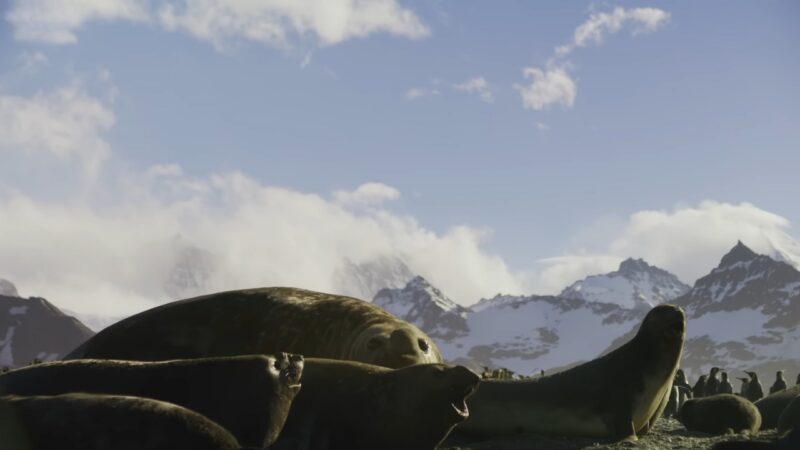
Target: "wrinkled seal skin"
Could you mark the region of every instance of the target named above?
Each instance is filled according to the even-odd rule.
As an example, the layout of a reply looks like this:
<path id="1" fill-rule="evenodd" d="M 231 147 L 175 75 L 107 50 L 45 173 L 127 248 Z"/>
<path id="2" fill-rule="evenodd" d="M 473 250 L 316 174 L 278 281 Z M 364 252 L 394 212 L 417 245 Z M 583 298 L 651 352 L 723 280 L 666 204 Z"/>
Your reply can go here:
<path id="1" fill-rule="evenodd" d="M 168 450 L 182 449 L 203 450 L 237 450 L 241 447 L 234 437 L 224 428 L 198 413 L 173 404 L 156 400 L 136 397 L 83 394 L 64 394 L 66 395 L 21 397 L 14 396 L 0 397 L 0 448 L 11 450 Z"/>
<path id="2" fill-rule="evenodd" d="M 303 368 L 302 356 L 281 354 L 276 357 L 258 355 L 158 362 L 142 362 L 107 360 L 80 360 L 44 363 L 13 370 L 0 376 L 0 395 L 38 396 L 43 395 L 50 396 L 77 392 L 131 396 L 149 398 L 176 404 L 202 414 L 230 431 L 242 445 L 264 447 L 274 442 L 286 419 L 292 400 L 300 389 L 300 378 Z"/>
<path id="3" fill-rule="evenodd" d="M 619 348 L 599 358 L 560 373 L 532 380 L 518 381 L 484 381 L 479 391 L 469 401 L 471 417 L 457 428 L 456 432 L 482 437 L 514 434 L 522 432 L 568 436 L 581 436 L 633 440 L 647 432 L 664 410 L 682 351 L 685 329 L 685 318 L 681 308 L 669 305 L 659 305 L 648 313 L 635 337 Z"/>
<path id="4" fill-rule="evenodd" d="M 438 349 L 428 336 L 414 326 L 393 316 L 373 304 L 353 298 L 293 288 L 276 287 L 223 292 L 166 304 L 125 319 L 103 330 L 65 358 L 94 358 L 139 360 L 158 360 L 251 354 L 272 354 L 285 351 L 311 357 L 351 360 L 393 368 L 422 363 L 443 363 Z"/>
<path id="5" fill-rule="evenodd" d="M 356 362 L 308 358 L 306 362 L 302 390 L 296 398 L 283 431 L 272 449 L 285 450 L 433 450 L 445 439 L 455 425 L 469 416 L 465 400 L 477 387 L 480 381 L 479 376 L 464 367 L 441 364 L 416 365 L 394 370 Z"/>
<path id="6" fill-rule="evenodd" d="M 797 397 L 800 396 L 800 385 L 798 385 L 762 398 L 754 403 L 758 409 L 762 417 L 761 430 L 777 428 L 779 418 L 784 409 Z"/>
<path id="7" fill-rule="evenodd" d="M 800 428 L 800 396 L 797 397 L 784 409 L 779 418 L 778 425 L 778 429 L 779 433 L 784 433 L 795 428 Z"/>
<path id="8" fill-rule="evenodd" d="M 753 403 L 742 397 L 731 394 L 719 394 L 696 399 L 690 399 L 682 406 L 677 417 L 689 431 L 698 431 L 717 435 L 722 434 L 747 432 L 751 434 L 757 432 L 761 426 L 761 415 Z"/>

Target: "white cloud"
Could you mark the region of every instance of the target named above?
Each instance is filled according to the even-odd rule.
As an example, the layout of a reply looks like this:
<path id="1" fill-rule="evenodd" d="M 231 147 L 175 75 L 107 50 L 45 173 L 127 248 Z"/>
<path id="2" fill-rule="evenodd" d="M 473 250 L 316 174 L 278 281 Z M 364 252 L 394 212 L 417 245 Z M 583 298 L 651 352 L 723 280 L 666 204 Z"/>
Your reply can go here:
<path id="1" fill-rule="evenodd" d="M 534 79 L 531 84 L 524 86 L 515 85 L 522 97 L 524 108 L 538 110 L 546 109 L 553 104 L 561 104 L 569 109 L 573 106 L 577 92 L 577 85 L 566 69 L 571 65 L 565 58 L 577 47 L 585 47 L 592 43 L 599 45 L 606 35 L 618 33 L 626 26 L 630 26 L 633 35 L 654 32 L 669 20 L 671 14 L 658 8 L 641 8 L 625 9 L 617 6 L 611 13 L 592 13 L 589 19 L 576 29 L 570 42 L 556 47 L 552 58 L 548 61 L 544 70 L 536 67 L 523 68 L 523 76 Z"/>
<path id="2" fill-rule="evenodd" d="M 23 51 L 18 58 L 20 66 L 20 71 L 25 74 L 32 74 L 38 72 L 39 69 L 48 65 L 50 60 L 43 53 L 36 51 L 37 52 Z"/>
<path id="3" fill-rule="evenodd" d="M 77 42 L 76 32 L 88 22 L 100 20 L 108 21 L 121 20 L 139 22 L 156 20 L 167 30 L 182 30 L 199 39 L 213 43 L 218 48 L 225 48 L 230 41 L 247 40 L 284 48 L 289 46 L 289 36 L 312 37 L 319 45 L 327 46 L 379 32 L 384 32 L 411 38 L 421 38 L 430 34 L 429 30 L 412 11 L 401 6 L 394 0 L 308 0 L 302 1 L 280 0 L 164 0 L 156 11 L 150 8 L 153 3 L 146 0 L 16 0 L 6 15 L 6 19 L 14 26 L 14 39 L 55 44 L 69 44 Z"/>
<path id="4" fill-rule="evenodd" d="M 110 147 L 101 134 L 111 128 L 114 122 L 114 113 L 101 102 L 85 93 L 79 86 L 74 85 L 49 93 L 40 93 L 29 98 L 0 94 L 0 154 L 5 152 L 24 153 L 31 155 L 46 155 L 64 161 L 79 161 L 87 175 L 92 176 L 96 174 L 104 160 L 110 155 Z"/>
<path id="5" fill-rule="evenodd" d="M 533 67 L 523 68 L 523 76 L 532 79 L 531 84 L 514 86 L 521 94 L 524 108 L 538 110 L 546 109 L 555 104 L 560 104 L 565 107 L 573 107 L 577 92 L 577 87 L 575 82 L 570 76 L 566 69 L 562 67 L 549 68 L 545 70 Z"/>
<path id="6" fill-rule="evenodd" d="M 334 191 L 333 196 L 334 200 L 342 205 L 359 206 L 378 205 L 388 201 L 400 198 L 400 192 L 396 189 L 390 186 L 381 183 L 371 182 L 360 185 L 355 191 Z"/>
<path id="7" fill-rule="evenodd" d="M 555 50 L 558 56 L 563 56 L 569 53 L 576 47 L 585 47 L 590 44 L 598 44 L 602 43 L 606 35 L 618 33 L 627 25 L 631 28 L 633 34 L 647 33 L 654 32 L 668 21 L 671 15 L 666 11 L 655 8 L 635 8 L 626 10 L 618 6 L 610 13 L 593 13 L 588 20 L 579 26 L 574 32 L 572 42 L 559 47 Z"/>
<path id="8" fill-rule="evenodd" d="M 642 211 L 632 214 L 621 231 L 607 237 L 593 236 L 601 242 L 588 243 L 588 252 L 542 260 L 544 267 L 539 273 L 538 288 L 548 292 L 557 292 L 565 286 L 583 277 L 616 269 L 618 263 L 628 257 L 643 258 L 650 263 L 673 272 L 686 283 L 691 284 L 698 278 L 706 274 L 718 264 L 720 259 L 740 240 L 756 252 L 773 255 L 777 248 L 798 248 L 796 242 L 787 232 L 790 224 L 787 219 L 747 203 L 735 204 L 706 201 L 695 207 L 680 207 L 670 211 Z"/>
<path id="9" fill-rule="evenodd" d="M 486 80 L 482 77 L 474 77 L 462 83 L 456 84 L 453 85 L 454 89 L 465 92 L 477 94 L 483 102 L 490 103 L 494 101 L 494 96 Z"/>
<path id="10" fill-rule="evenodd" d="M 15 0 L 5 18 L 14 26 L 14 36 L 16 40 L 41 42 L 51 44 L 69 44 L 77 42 L 76 31 L 89 21 L 98 20 L 110 21 L 114 20 L 143 21 L 148 17 L 147 2 L 143 0 L 80 0 L 76 1 L 54 0 Z"/>
<path id="11" fill-rule="evenodd" d="M 436 96 L 440 95 L 440 91 L 436 89 L 423 88 L 419 87 L 411 88 L 404 94 L 404 99 L 410 101 L 425 97 L 432 96 Z"/>
<path id="12" fill-rule="evenodd" d="M 550 131 L 551 130 L 551 126 L 541 122 L 535 122 L 535 125 L 538 130 L 544 132 Z"/>
<path id="13" fill-rule="evenodd" d="M 411 38 L 421 38 L 429 35 L 429 30 L 411 10 L 402 7 L 394 0 L 313 0 L 303 1 L 269 0 L 258 1 L 246 0 L 184 0 L 169 2 L 158 11 L 160 21 L 168 30 L 182 29 L 197 38 L 211 42 L 219 48 L 224 47 L 228 41 L 238 39 L 248 40 L 285 48 L 288 44 L 288 35 L 294 33 L 303 36 L 312 34 L 322 46 L 333 45 L 354 38 L 364 37 L 375 32 L 385 32 Z"/>

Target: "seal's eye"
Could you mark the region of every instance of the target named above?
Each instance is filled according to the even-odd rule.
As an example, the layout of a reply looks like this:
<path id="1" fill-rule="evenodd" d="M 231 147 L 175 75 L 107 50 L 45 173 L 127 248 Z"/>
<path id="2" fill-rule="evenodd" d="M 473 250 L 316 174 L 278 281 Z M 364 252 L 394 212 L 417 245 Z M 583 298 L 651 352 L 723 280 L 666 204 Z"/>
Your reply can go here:
<path id="1" fill-rule="evenodd" d="M 419 347 L 422 351 L 426 353 L 429 351 L 430 347 L 428 343 L 423 339 L 418 339 L 418 343 Z"/>

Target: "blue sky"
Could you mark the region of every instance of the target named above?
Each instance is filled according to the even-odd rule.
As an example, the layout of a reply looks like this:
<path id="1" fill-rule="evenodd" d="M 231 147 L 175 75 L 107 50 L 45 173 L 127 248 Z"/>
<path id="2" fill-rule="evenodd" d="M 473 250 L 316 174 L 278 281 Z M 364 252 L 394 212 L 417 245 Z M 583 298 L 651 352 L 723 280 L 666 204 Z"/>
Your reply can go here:
<path id="1" fill-rule="evenodd" d="M 739 237 L 765 253 L 797 236 L 800 156 L 800 59 L 798 55 L 800 5 L 793 1 L 621 2 L 490 2 L 377 0 L 354 4 L 343 0 L 294 4 L 268 0 L 253 11 L 244 0 L 218 1 L 219 11 L 233 18 L 226 23 L 202 22 L 203 1 L 83 1 L 80 7 L 52 0 L 14 0 L 1 4 L 0 47 L 0 123 L 0 190 L 5 214 L 18 214 L 20 197 L 44 217 L 56 216 L 67 222 L 96 221 L 96 233 L 109 233 L 108 241 L 125 238 L 130 221 L 107 223 L 115 217 L 150 215 L 172 219 L 137 225 L 167 239 L 179 233 L 202 248 L 217 226 L 233 234 L 234 219 L 195 229 L 196 220 L 173 214 L 179 203 L 192 198 L 204 204 L 194 213 L 204 217 L 245 214 L 250 195 L 216 178 L 238 176 L 259 192 L 270 189 L 321 199 L 319 220 L 380 224 L 376 242 L 350 254 L 351 240 L 325 228 L 299 228 L 336 242 L 317 278 L 269 277 L 229 278 L 219 286 L 286 282 L 333 290 L 324 280 L 340 258 L 364 259 L 381 252 L 403 252 L 412 265 L 464 304 L 498 291 L 546 291 L 580 276 L 612 268 L 625 256 L 645 257 L 690 281 L 706 272 Z M 82 296 L 90 278 L 84 273 L 54 284 L 30 267 L 61 267 L 77 249 L 65 249 L 63 257 L 30 257 L 30 266 L 0 265 L 13 278 L 26 280 L 20 291 Z M 0 241 L 7 254 L 23 254 L 43 239 L 22 222 L 5 231 L 23 233 L 29 245 Z M 112 246 L 94 263 L 138 255 L 139 242 L 123 249 Z M 109 276 L 109 292 L 130 291 L 133 282 L 116 272 Z M 40 122 L 54 124 L 25 134 L 10 126 L 16 119 L 36 130 Z M 172 188 L 151 180 L 155 172 L 168 173 Z M 65 240 L 81 240 L 65 231 L 41 230 Z M 537 91 L 527 68 L 546 76 Z M 358 205 L 337 203 L 346 192 L 358 197 Z M 448 262 L 448 255 L 468 262 L 465 268 Z M 134 298 L 151 297 L 156 288 L 141 290 Z M 323 250 L 299 246 L 307 257 Z M 79 227 L 74 231 L 91 242 L 93 236 Z M 411 233 L 389 231 L 399 222 Z M 292 249 L 263 243 L 280 254 Z M 670 252 L 673 246 L 701 248 Z M 302 218 L 302 211 L 278 210 Z M 559 56 L 556 47 L 571 46 Z"/>

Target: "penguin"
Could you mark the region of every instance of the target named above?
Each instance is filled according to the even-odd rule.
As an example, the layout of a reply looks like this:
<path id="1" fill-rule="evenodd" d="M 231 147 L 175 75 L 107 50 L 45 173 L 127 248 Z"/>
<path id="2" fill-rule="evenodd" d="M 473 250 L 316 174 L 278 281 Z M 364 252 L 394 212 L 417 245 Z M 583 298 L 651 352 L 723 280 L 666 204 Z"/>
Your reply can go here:
<path id="1" fill-rule="evenodd" d="M 744 396 L 747 391 L 749 382 L 749 378 L 747 377 L 736 377 L 742 382 L 740 390 L 739 395 Z"/>
<path id="2" fill-rule="evenodd" d="M 718 385 L 717 392 L 719 394 L 733 394 L 733 387 L 728 378 L 728 373 L 723 371 L 721 374 L 721 380 Z"/>
<path id="3" fill-rule="evenodd" d="M 719 380 L 717 377 L 718 372 L 721 370 L 719 367 L 712 367 L 709 375 L 706 379 L 703 394 L 705 397 L 712 396 L 717 394 L 717 389 L 719 384 Z"/>
<path id="4" fill-rule="evenodd" d="M 701 375 L 698 379 L 693 388 L 693 398 L 700 398 L 704 396 L 704 391 L 707 375 Z"/>
<path id="5" fill-rule="evenodd" d="M 754 402 L 764 397 L 764 393 L 763 388 L 759 380 L 757 373 L 753 372 L 746 372 L 750 378 L 747 385 L 747 389 L 744 394 L 745 397 L 752 402 Z"/>
<path id="6" fill-rule="evenodd" d="M 787 389 L 787 384 L 784 378 L 784 374 L 782 370 L 778 370 L 776 374 L 776 380 L 770 388 L 769 393 L 771 394 Z"/>

